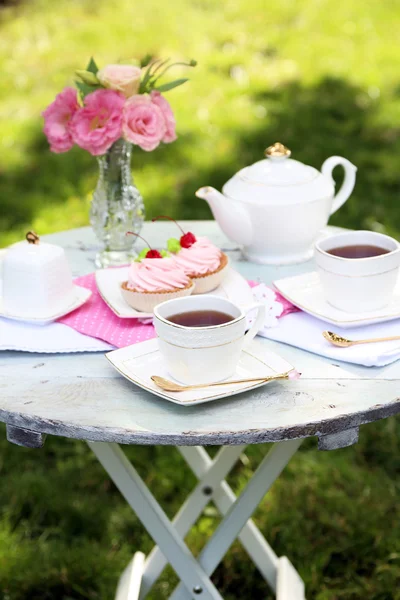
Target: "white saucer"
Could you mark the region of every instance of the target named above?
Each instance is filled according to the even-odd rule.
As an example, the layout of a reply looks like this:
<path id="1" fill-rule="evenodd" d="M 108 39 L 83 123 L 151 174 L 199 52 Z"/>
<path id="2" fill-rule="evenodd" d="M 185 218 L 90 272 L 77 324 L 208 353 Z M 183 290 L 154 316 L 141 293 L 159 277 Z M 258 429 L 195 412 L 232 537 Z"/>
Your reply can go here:
<path id="1" fill-rule="evenodd" d="M 322 287 L 318 273 L 314 271 L 309 273 L 282 279 L 273 282 L 275 286 L 282 295 L 293 304 L 305 312 L 324 321 L 344 329 L 364 326 L 383 322 L 395 319 L 400 317 L 400 277 L 397 283 L 391 303 L 384 308 L 377 311 L 372 311 L 356 313 L 347 313 L 332 306 L 325 300 Z"/>
<path id="2" fill-rule="evenodd" d="M 235 384 L 218 387 L 214 387 L 182 392 L 168 392 L 160 389 L 151 380 L 151 375 L 158 375 L 172 380 L 165 366 L 158 348 L 158 339 L 154 339 L 109 352 L 105 355 L 113 367 L 122 375 L 134 384 L 162 398 L 183 406 L 191 406 L 227 397 L 262 386 L 269 382 Z M 293 366 L 278 355 L 267 349 L 263 343 L 253 340 L 247 350 L 243 351 L 239 363 L 232 379 L 241 379 L 282 373 L 292 370 Z"/>
<path id="3" fill-rule="evenodd" d="M 127 280 L 129 267 L 122 267 L 97 270 L 95 275 L 97 287 L 100 294 L 111 310 L 119 317 L 124 319 L 133 318 L 143 318 L 152 317 L 154 313 L 147 313 L 138 311 L 129 306 L 125 301 L 121 295 L 120 286 L 122 282 Z M 245 279 L 234 269 L 230 268 L 221 285 L 210 293 L 219 296 L 229 299 L 239 306 L 244 306 L 250 304 L 254 301 L 250 287 Z"/>
<path id="4" fill-rule="evenodd" d="M 39 315 L 34 317 L 30 316 L 15 315 L 4 311 L 2 305 L 2 298 L 0 294 L 0 316 L 9 319 L 39 324 L 44 324 L 52 322 L 62 317 L 83 305 L 88 300 L 92 294 L 91 290 L 75 285 L 74 286 L 74 296 L 73 300 L 69 299 L 64 305 L 55 312 L 50 313 L 43 315 Z"/>

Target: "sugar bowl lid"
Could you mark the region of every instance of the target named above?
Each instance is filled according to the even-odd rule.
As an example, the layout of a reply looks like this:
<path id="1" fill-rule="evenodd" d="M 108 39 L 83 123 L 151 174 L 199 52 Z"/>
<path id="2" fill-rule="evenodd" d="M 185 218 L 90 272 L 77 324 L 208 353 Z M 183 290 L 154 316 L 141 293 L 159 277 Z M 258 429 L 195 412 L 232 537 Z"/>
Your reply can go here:
<path id="1" fill-rule="evenodd" d="M 39 236 L 33 231 L 28 231 L 25 236 L 25 240 L 16 243 L 9 247 L 5 254 L 4 261 L 9 264 L 13 263 L 18 264 L 23 263 L 27 265 L 39 265 L 52 260 L 64 254 L 64 250 L 59 246 L 47 243 L 40 242 Z"/>

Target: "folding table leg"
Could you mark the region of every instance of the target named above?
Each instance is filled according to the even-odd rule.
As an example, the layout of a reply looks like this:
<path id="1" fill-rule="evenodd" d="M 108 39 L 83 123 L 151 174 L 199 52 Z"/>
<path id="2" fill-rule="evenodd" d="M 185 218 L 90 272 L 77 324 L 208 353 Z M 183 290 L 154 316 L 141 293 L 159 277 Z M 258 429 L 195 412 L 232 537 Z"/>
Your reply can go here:
<path id="1" fill-rule="evenodd" d="M 144 566 L 145 556 L 142 552 L 136 552 L 130 564 L 128 569 L 125 570 L 123 575 L 120 579 L 116 595 L 115 600 L 139 600 L 139 597 L 141 586 Z"/>
<path id="2" fill-rule="evenodd" d="M 245 446 L 226 446 L 221 448 L 213 461 L 209 458 L 210 464 L 209 468 L 197 485 L 187 498 L 181 508 L 173 519 L 172 523 L 177 533 L 183 538 L 197 520 L 203 509 L 209 501 L 211 497 L 212 490 L 218 487 L 222 479 L 224 479 L 237 461 Z M 161 548 L 155 547 L 147 558 L 144 570 L 142 588 L 140 597 L 144 598 L 153 584 L 158 578 L 166 565 L 167 561 L 160 549 Z"/>
<path id="3" fill-rule="evenodd" d="M 263 460 L 245 489 L 233 505 L 200 554 L 199 561 L 207 574 L 211 575 L 243 527 L 245 523 L 251 516 L 266 493 L 283 470 L 300 445 L 302 440 L 292 440 L 275 444 Z M 181 582 L 171 596 L 169 600 L 191 600 L 192 596 Z"/>
<path id="4" fill-rule="evenodd" d="M 268 583 L 272 590 L 276 591 L 276 586 L 277 572 L 279 559 L 264 537 L 258 529 L 252 520 L 248 520 L 238 536 L 243 546 L 263 577 Z M 203 447 L 178 447 L 178 449 L 188 464 L 199 479 L 205 474 L 212 463 L 211 458 Z M 236 500 L 236 496 L 226 481 L 222 481 L 220 485 L 213 492 L 212 499 L 215 504 L 222 515 L 225 515 Z"/>
<path id="5" fill-rule="evenodd" d="M 87 442 L 115 484 L 144 525 L 147 531 L 155 541 L 187 589 L 188 597 L 192 598 L 193 594 L 197 595 L 201 589 L 202 600 L 223 600 L 221 596 L 203 569 L 193 556 L 165 514 L 140 477 L 117 444 L 98 442 Z"/>

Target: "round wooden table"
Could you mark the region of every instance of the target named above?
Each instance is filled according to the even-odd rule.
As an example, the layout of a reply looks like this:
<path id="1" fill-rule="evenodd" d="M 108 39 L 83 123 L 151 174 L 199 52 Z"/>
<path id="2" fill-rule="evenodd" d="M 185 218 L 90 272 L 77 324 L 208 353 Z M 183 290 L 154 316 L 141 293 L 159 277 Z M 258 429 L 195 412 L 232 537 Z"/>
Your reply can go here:
<path id="1" fill-rule="evenodd" d="M 331 451 L 357 442 L 359 426 L 398 413 L 400 409 L 400 362 L 381 368 L 370 368 L 337 362 L 262 338 L 261 343 L 283 356 L 303 374 L 296 384 L 283 382 L 204 405 L 185 407 L 172 404 L 134 386 L 115 371 L 101 353 L 53 355 L 0 351 L 0 419 L 6 423 L 9 441 L 29 447 L 41 447 L 46 433 L 86 440 L 157 544 L 148 558 L 137 552 L 120 578 L 116 600 L 144 598 L 168 560 L 182 581 L 170 597 L 174 600 L 186 598 L 220 599 L 221 595 L 210 580 L 210 576 L 236 537 L 240 539 L 264 578 L 276 593 L 278 600 L 300 600 L 305 598 L 303 582 L 286 557 L 278 558 L 250 519 L 262 498 L 306 437 L 317 436 L 319 449 Z M 200 481 L 171 523 L 117 444 L 166 444 L 176 446 Z M 313 261 L 294 266 L 272 267 L 251 264 L 243 260 L 238 249 L 224 237 L 214 221 L 182 223 L 184 228 L 208 237 L 229 254 L 234 267 L 249 279 L 260 279 L 266 283 L 283 277 L 313 270 Z M 94 271 L 95 237 L 88 227 L 47 236 L 47 240 L 61 245 L 65 248 L 75 276 Z M 276 442 L 264 459 L 240 497 L 236 499 L 224 479 L 243 451 L 245 444 Z M 225 517 L 197 559 L 192 556 L 183 539 L 211 498 Z M 163 246 L 168 238 L 177 235 L 173 223 L 145 224 L 143 236 L 152 240 L 154 246 Z M 202 446 L 216 443 L 223 446 L 213 461 Z"/>

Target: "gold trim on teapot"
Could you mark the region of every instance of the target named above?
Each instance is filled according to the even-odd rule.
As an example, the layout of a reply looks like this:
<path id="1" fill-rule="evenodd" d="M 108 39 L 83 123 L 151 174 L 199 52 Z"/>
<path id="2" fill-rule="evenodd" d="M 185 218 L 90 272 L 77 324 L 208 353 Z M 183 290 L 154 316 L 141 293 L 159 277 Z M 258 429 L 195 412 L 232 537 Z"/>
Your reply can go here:
<path id="1" fill-rule="evenodd" d="M 267 157 L 290 157 L 291 153 L 291 150 L 286 147 L 281 143 L 280 142 L 276 142 L 265 150 L 264 155 Z"/>

